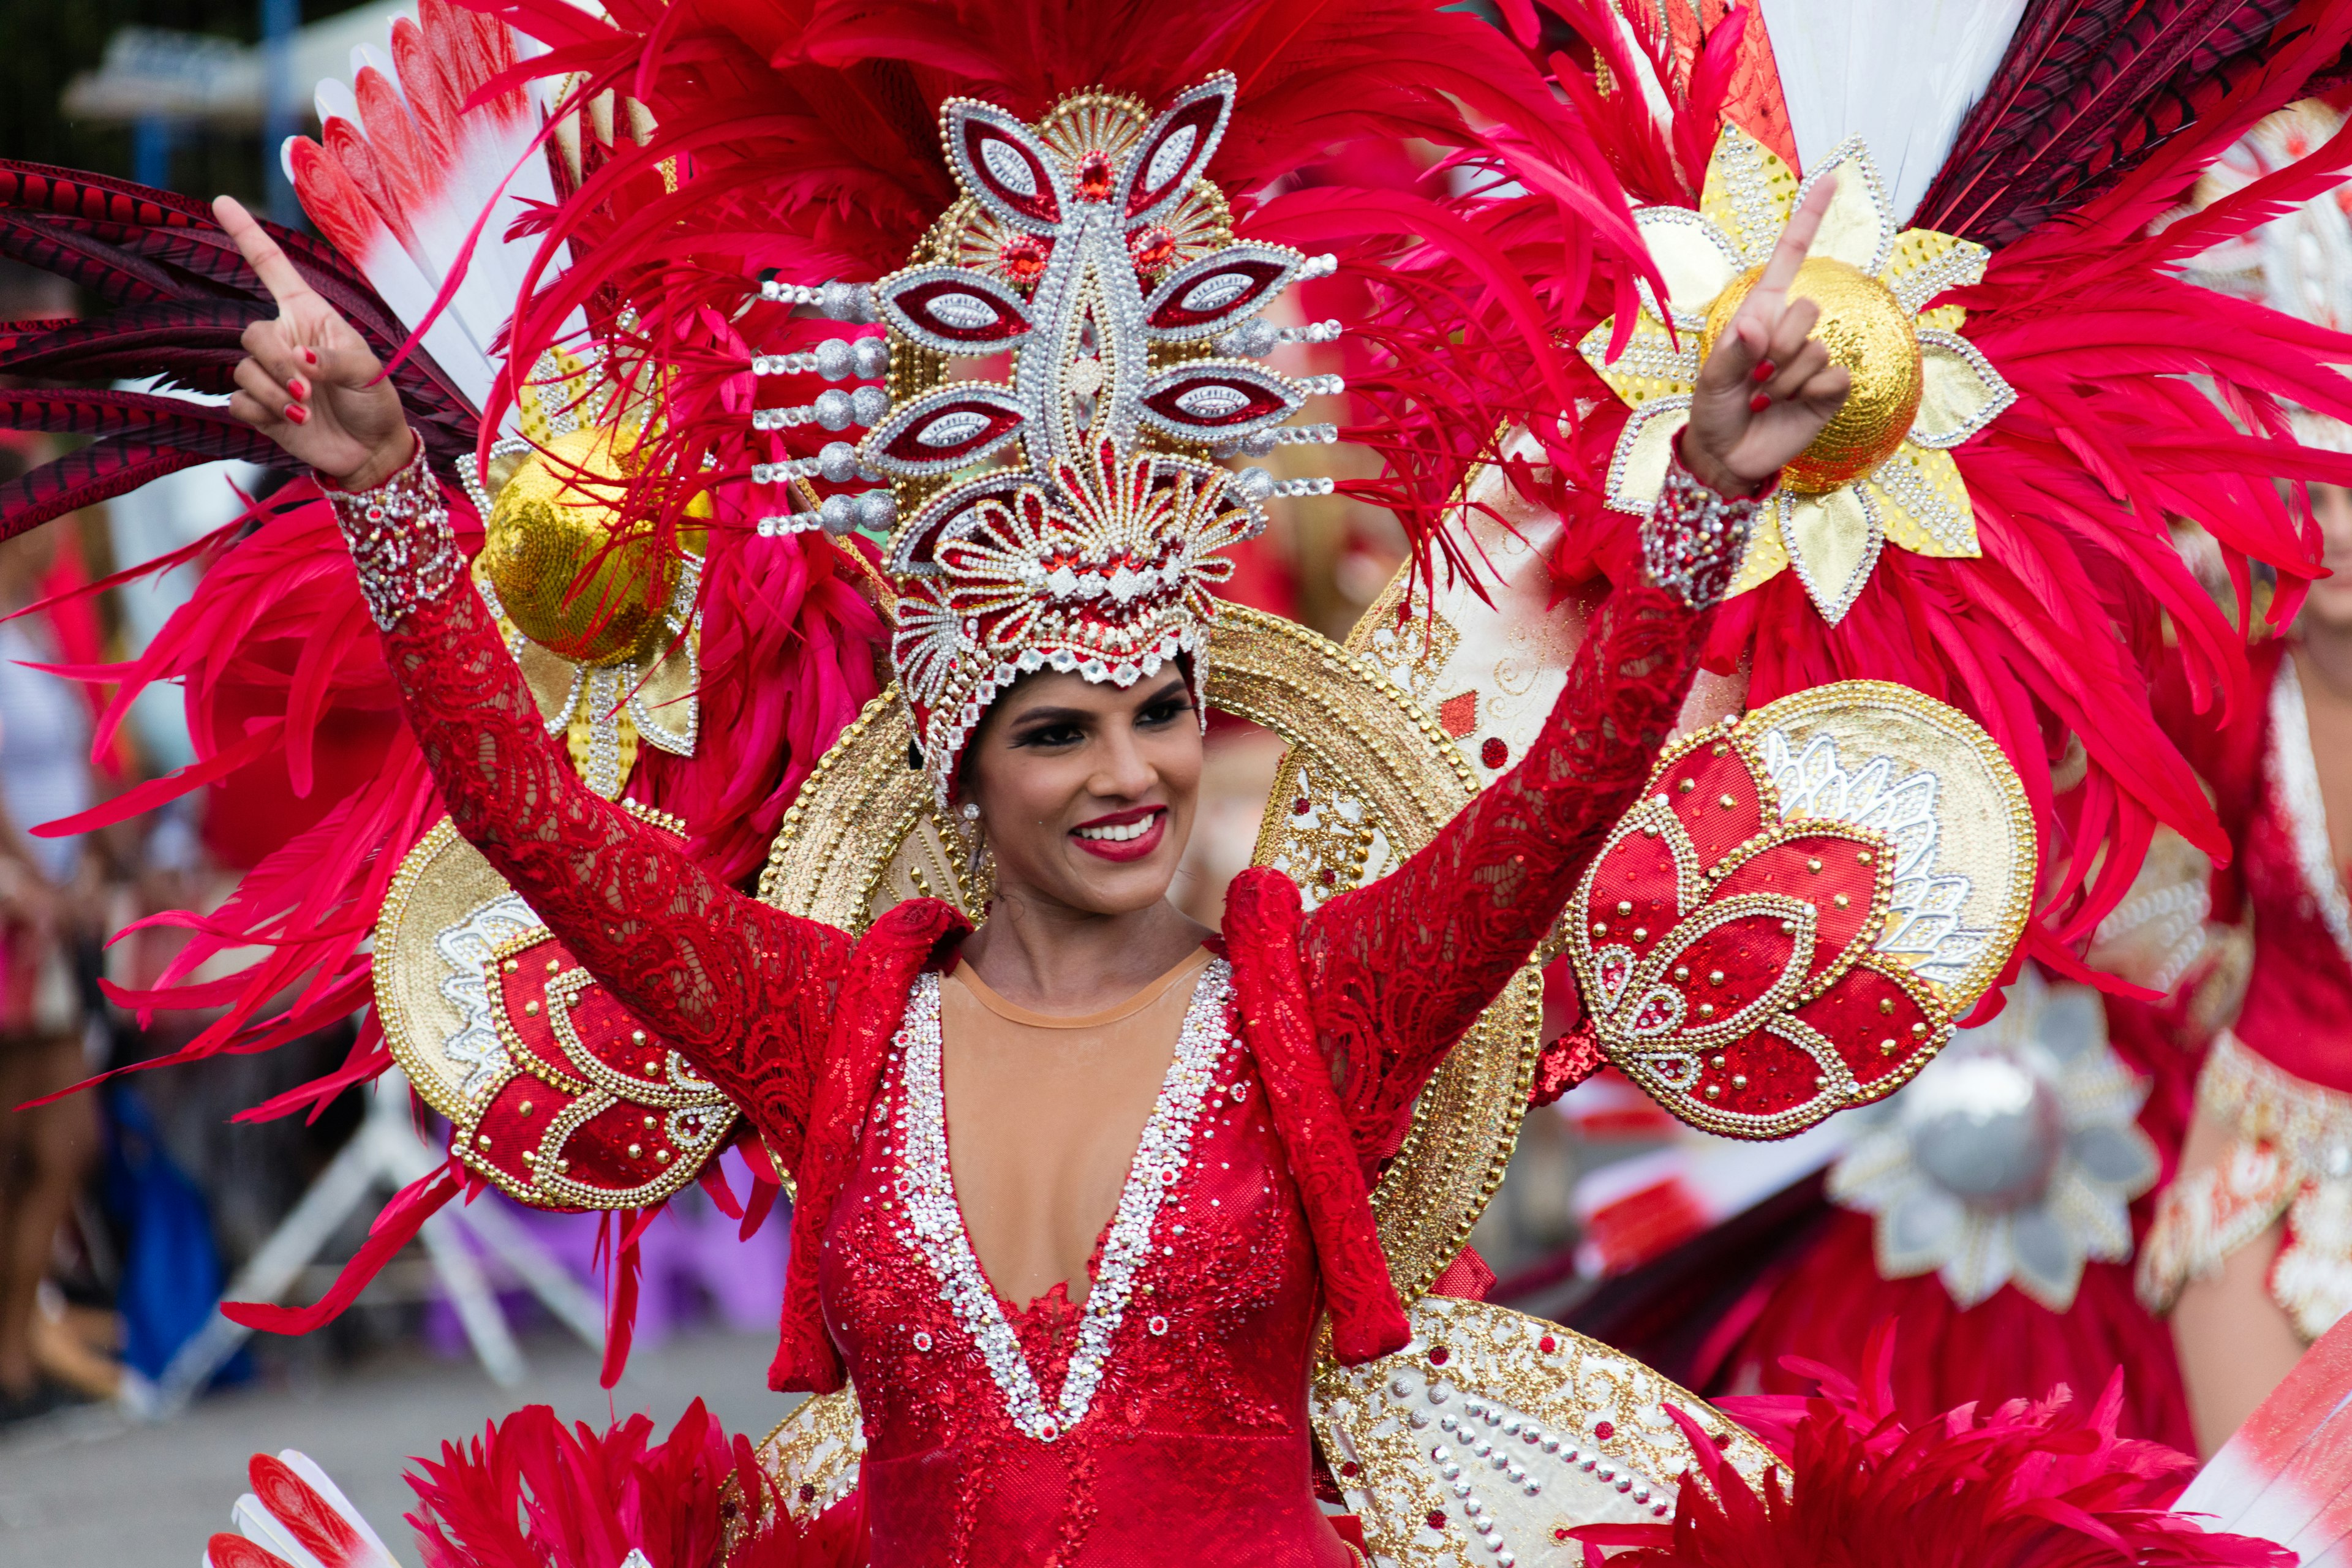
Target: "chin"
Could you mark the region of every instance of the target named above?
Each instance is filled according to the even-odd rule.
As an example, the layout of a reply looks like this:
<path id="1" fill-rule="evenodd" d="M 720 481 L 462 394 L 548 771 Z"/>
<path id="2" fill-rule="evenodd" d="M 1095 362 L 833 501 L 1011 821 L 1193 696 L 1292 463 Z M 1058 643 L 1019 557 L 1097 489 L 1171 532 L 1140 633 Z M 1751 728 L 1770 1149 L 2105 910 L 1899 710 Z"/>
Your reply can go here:
<path id="1" fill-rule="evenodd" d="M 1163 851 L 1145 860 L 1120 866 L 1073 865 L 1066 870 L 1074 884 L 1072 902 L 1095 913 L 1111 915 L 1129 913 L 1149 907 L 1168 897 L 1181 854 Z M 1076 858 L 1085 858 L 1085 851 L 1078 851 Z"/>
<path id="2" fill-rule="evenodd" d="M 1103 854 L 1073 842 L 1066 855 L 1062 869 L 1070 883 L 1071 902 L 1097 914 L 1110 915 L 1131 913 L 1163 900 L 1168 895 L 1184 854 L 1185 837 L 1172 829 L 1163 829 L 1144 853 L 1133 858 L 1120 858 L 1115 854 Z"/>

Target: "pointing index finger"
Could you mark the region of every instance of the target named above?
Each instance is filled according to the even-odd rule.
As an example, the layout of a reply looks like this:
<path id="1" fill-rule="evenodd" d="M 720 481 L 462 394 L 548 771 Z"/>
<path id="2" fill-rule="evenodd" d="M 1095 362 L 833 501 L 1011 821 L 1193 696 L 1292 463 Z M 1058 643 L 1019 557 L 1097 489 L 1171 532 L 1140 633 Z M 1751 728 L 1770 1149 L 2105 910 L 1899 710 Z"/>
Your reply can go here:
<path id="1" fill-rule="evenodd" d="M 1790 217 L 1749 298 L 1761 309 L 1777 313 L 1808 252 L 1837 189 L 1837 179 L 1833 174 L 1818 181 Z"/>
<path id="2" fill-rule="evenodd" d="M 214 203 L 215 215 L 275 300 L 281 308 L 312 290 L 278 245 L 243 206 L 230 196 L 221 195 Z"/>

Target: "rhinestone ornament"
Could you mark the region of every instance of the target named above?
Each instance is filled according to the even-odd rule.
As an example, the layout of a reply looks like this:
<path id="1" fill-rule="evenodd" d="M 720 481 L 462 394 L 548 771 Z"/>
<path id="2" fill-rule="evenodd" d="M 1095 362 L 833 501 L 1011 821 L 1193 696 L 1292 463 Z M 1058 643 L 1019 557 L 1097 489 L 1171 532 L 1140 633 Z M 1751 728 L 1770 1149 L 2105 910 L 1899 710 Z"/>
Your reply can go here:
<path id="1" fill-rule="evenodd" d="M 458 548 L 445 502 L 426 460 L 424 441 L 412 431 L 415 450 L 409 463 L 380 486 L 362 492 L 348 492 L 322 475 L 320 487 L 329 500 L 352 559 L 362 595 L 378 628 L 389 632 L 415 609 L 446 595 L 465 572 L 466 559 Z"/>

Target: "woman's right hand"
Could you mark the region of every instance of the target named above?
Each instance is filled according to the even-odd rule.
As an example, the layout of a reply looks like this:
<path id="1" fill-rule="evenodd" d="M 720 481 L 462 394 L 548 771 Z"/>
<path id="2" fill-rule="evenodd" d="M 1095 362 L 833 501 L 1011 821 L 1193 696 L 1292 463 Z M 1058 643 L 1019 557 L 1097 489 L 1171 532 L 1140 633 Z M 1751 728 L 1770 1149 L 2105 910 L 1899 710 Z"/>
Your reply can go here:
<path id="1" fill-rule="evenodd" d="M 236 366 L 229 412 L 312 468 L 352 491 L 376 488 L 400 471 L 413 457 L 415 442 L 397 393 L 367 342 L 310 287 L 257 222 L 234 199 L 223 195 L 213 204 L 215 216 L 278 305 L 278 318 L 248 324 L 241 339 L 247 356 Z"/>

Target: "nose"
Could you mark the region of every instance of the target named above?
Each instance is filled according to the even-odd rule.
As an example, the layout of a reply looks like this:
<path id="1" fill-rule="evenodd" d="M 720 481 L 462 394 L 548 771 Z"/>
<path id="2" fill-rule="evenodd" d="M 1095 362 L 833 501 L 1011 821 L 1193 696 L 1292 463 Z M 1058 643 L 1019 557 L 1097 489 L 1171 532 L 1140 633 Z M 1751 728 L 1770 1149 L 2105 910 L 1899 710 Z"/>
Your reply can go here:
<path id="1" fill-rule="evenodd" d="M 1138 800 L 1157 784 L 1157 770 L 1144 754 L 1131 726 L 1115 724 L 1108 727 L 1097 752 L 1097 764 L 1088 781 L 1089 792 L 1105 799 Z"/>

